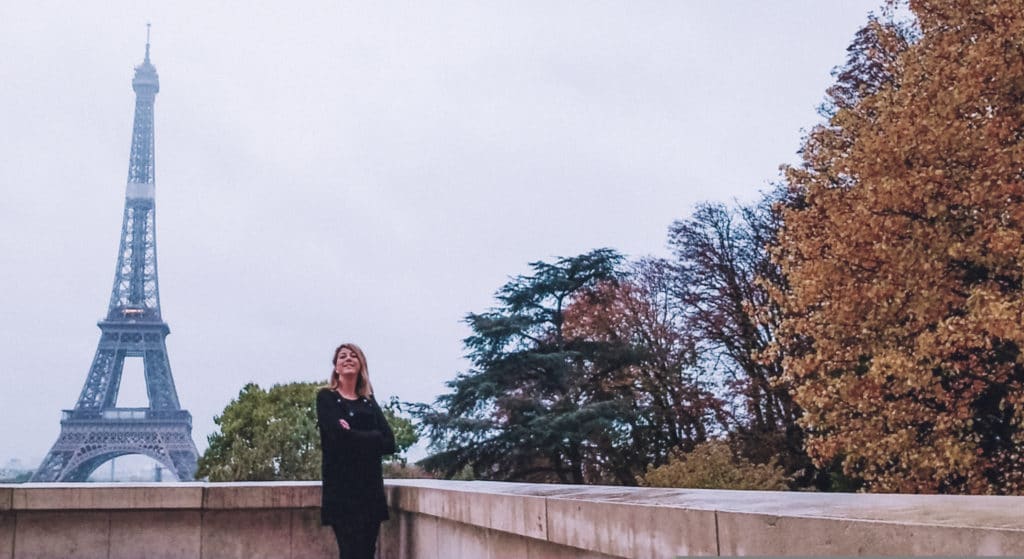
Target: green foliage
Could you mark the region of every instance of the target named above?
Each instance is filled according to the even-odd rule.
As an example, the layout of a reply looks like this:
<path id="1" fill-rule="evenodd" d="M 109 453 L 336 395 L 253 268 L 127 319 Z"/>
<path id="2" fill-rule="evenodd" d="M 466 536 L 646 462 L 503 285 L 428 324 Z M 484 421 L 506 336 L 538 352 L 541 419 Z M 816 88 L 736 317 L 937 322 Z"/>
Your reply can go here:
<path id="1" fill-rule="evenodd" d="M 221 429 L 208 437 L 209 446 L 199 460 L 197 478 L 213 481 L 259 481 L 314 480 L 320 478 L 320 454 L 319 435 L 316 425 L 315 398 L 319 383 L 298 383 L 278 384 L 266 390 L 253 383 L 247 384 L 214 421 Z M 397 415 L 392 402 L 383 410 L 395 433 L 398 456 L 418 440 L 415 429 L 410 420 Z"/>
<path id="2" fill-rule="evenodd" d="M 772 460 L 765 464 L 753 464 L 745 458 L 736 456 L 726 441 L 714 440 L 697 445 L 690 453 L 680 453 L 672 456 L 667 464 L 650 469 L 639 481 L 641 485 L 651 487 L 754 490 L 788 490 L 788 479 L 781 468 Z"/>
<path id="3" fill-rule="evenodd" d="M 392 397 L 386 405 L 382 406 L 382 410 L 387 421 L 391 428 L 394 435 L 397 453 L 385 459 L 389 462 L 397 462 L 403 469 L 406 465 L 406 459 L 403 454 L 420 439 L 415 426 L 411 419 L 401 416 L 401 405 L 397 398 Z M 397 474 L 395 477 L 403 477 Z"/>
<path id="4" fill-rule="evenodd" d="M 319 385 L 315 383 L 294 383 L 274 386 L 266 390 L 251 382 L 244 387 L 237 396 L 214 421 L 221 429 L 208 437 L 209 446 L 199 460 L 197 478 L 207 478 L 211 481 L 252 481 L 313 480 L 319 478 L 320 459 L 319 438 L 313 406 Z"/>
<path id="5" fill-rule="evenodd" d="M 563 329 L 565 311 L 586 289 L 617 280 L 621 256 L 609 249 L 600 249 L 579 256 L 531 264 L 533 275 L 516 277 L 495 294 L 501 306 L 489 312 L 469 315 L 466 320 L 474 333 L 464 341 L 474 368 L 448 383 L 452 391 L 438 399 L 436 406 L 419 405 L 417 412 L 436 452 L 421 463 L 425 468 L 448 478 L 469 467 L 482 479 L 549 481 L 584 483 L 587 469 L 597 466 L 600 458 L 592 454 L 598 437 L 621 436 L 632 411 L 628 402 L 609 391 L 598 391 L 594 376 L 624 366 L 630 358 L 629 347 L 621 343 L 596 341 L 569 337 Z M 600 449 L 614 452 L 612 444 L 604 444 Z"/>

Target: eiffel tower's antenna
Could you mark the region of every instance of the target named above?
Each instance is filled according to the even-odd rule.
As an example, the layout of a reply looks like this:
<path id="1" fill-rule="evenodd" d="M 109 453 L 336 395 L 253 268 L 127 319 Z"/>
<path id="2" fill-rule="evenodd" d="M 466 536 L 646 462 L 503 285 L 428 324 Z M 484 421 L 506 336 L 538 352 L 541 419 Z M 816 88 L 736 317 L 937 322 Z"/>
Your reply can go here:
<path id="1" fill-rule="evenodd" d="M 147 22 L 146 26 L 147 28 L 146 47 L 145 54 L 145 58 L 144 62 L 149 64 L 150 60 L 150 35 L 151 23 Z"/>

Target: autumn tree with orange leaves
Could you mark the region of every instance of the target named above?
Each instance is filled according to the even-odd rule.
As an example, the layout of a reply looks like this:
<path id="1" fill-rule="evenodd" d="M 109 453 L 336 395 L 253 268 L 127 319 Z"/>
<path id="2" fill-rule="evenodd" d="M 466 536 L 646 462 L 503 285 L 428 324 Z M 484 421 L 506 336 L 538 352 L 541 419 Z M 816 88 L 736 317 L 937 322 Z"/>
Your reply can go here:
<path id="1" fill-rule="evenodd" d="M 803 408 L 808 452 L 819 464 L 841 459 L 845 473 L 863 480 L 868 490 L 892 492 L 1024 494 L 1024 352 L 1024 10 L 1019 3 L 984 0 L 910 0 L 914 26 L 871 20 L 831 96 L 830 120 L 812 131 L 803 148 L 803 165 L 786 170 L 792 199 L 785 208 L 774 256 L 788 282 L 788 290 L 777 294 L 785 312 L 780 335 L 785 381 L 792 385 L 795 402 Z"/>

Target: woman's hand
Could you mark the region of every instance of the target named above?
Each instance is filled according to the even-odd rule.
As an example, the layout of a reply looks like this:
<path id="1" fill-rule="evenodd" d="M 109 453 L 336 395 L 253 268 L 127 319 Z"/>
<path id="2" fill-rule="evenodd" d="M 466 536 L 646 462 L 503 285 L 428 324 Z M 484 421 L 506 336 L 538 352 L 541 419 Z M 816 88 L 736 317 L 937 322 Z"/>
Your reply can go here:
<path id="1" fill-rule="evenodd" d="M 349 430 L 351 429 L 349 424 L 348 423 L 345 419 L 339 419 L 339 424 L 341 428 L 345 430 Z"/>

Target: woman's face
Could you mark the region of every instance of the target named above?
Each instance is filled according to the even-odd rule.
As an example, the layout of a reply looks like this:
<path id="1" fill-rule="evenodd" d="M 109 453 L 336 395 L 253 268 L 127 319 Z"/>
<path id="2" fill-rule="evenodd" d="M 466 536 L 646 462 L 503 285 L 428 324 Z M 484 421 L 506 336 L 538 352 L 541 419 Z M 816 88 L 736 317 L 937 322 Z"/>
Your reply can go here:
<path id="1" fill-rule="evenodd" d="M 352 350 L 348 348 L 343 348 L 338 352 L 335 364 L 335 372 L 341 377 L 350 375 L 354 377 L 359 374 L 361 367 L 360 361 L 358 355 Z"/>

